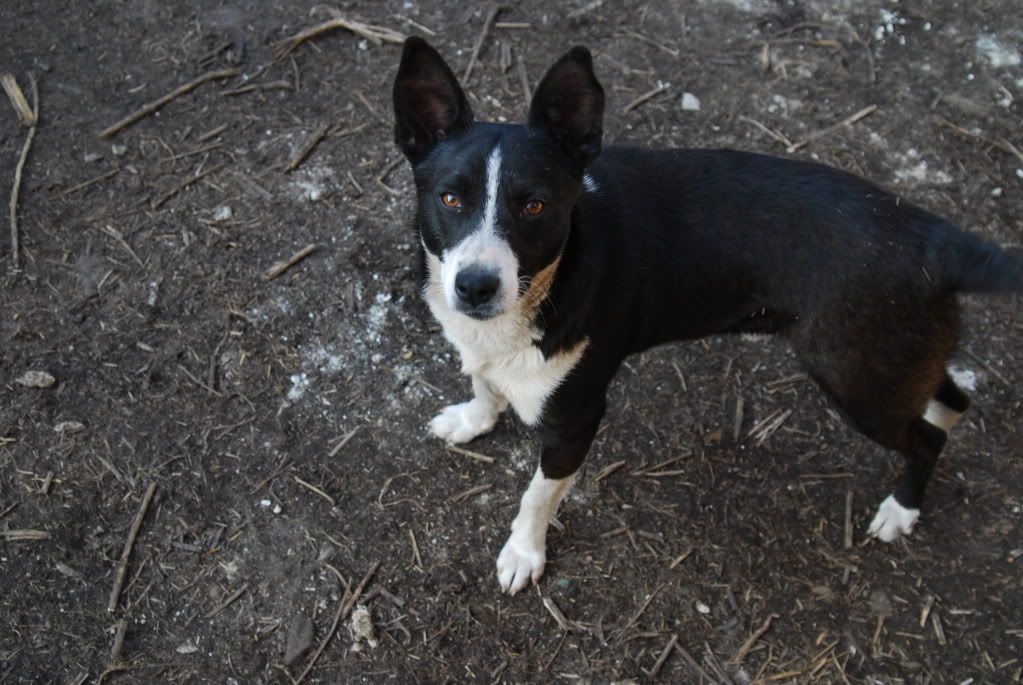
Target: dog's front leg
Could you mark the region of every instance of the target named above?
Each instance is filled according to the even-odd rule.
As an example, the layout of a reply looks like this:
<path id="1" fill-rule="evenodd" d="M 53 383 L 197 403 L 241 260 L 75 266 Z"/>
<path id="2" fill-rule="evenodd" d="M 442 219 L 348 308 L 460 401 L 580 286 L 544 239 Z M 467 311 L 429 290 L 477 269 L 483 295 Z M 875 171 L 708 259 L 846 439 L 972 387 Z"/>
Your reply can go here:
<path id="1" fill-rule="evenodd" d="M 494 426 L 499 415 L 508 405 L 507 400 L 493 389 L 490 383 L 477 374 L 472 374 L 474 398 L 467 402 L 448 406 L 429 422 L 429 429 L 434 435 L 452 444 L 468 442 L 480 435 L 489 432 Z"/>
<path id="2" fill-rule="evenodd" d="M 497 559 L 497 572 L 499 583 L 504 591 L 514 594 L 523 589 L 530 581 L 537 582 L 543 573 L 546 561 L 546 534 L 551 519 L 556 512 L 559 504 L 569 490 L 593 440 L 603 412 L 594 421 L 585 423 L 582 429 L 578 424 L 570 430 L 556 431 L 545 436 L 540 464 L 521 500 L 519 511 L 511 526 L 511 534 Z"/>

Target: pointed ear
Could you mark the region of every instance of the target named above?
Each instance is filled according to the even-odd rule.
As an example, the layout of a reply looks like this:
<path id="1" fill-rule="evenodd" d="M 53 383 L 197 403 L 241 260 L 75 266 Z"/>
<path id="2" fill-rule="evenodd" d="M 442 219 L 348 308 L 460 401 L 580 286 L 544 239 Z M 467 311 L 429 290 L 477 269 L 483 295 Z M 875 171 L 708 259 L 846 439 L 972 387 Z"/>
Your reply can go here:
<path id="1" fill-rule="evenodd" d="M 561 144 L 567 155 L 585 168 L 598 156 L 601 147 L 604 92 L 594 74 L 591 53 L 584 47 L 578 46 L 573 48 L 555 63 L 541 81 L 533 97 L 529 114 L 529 126 L 549 130 Z"/>
<path id="2" fill-rule="evenodd" d="M 465 128 L 472 122 L 473 116 L 467 100 L 452 71 L 437 51 L 421 38 L 411 37 L 406 40 L 400 64 L 393 88 L 393 100 L 396 118 L 395 131 L 396 143 L 409 160 L 416 163 L 439 141 Z"/>

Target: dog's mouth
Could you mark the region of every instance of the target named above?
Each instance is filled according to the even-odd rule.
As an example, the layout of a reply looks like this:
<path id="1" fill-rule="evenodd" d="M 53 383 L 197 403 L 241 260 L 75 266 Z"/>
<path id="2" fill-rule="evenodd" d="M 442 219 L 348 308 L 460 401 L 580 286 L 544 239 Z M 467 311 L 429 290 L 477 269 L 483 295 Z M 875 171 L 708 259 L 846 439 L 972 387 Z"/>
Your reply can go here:
<path id="1" fill-rule="evenodd" d="M 500 305 L 493 303 L 487 303 L 475 306 L 462 305 L 457 308 L 458 312 L 468 317 L 477 321 L 486 321 L 495 318 L 504 311 Z"/>

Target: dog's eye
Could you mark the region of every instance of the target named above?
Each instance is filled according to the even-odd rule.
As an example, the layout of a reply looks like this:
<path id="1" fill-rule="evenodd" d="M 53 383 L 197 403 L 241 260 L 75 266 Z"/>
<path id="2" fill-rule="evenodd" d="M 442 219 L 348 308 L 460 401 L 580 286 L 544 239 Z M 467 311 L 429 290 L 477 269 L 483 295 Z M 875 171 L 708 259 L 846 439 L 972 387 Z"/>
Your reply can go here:
<path id="1" fill-rule="evenodd" d="M 543 202 L 539 200 L 532 200 L 525 205 L 523 212 L 528 215 L 536 216 L 542 213 L 545 206 Z"/>
<path id="2" fill-rule="evenodd" d="M 441 200 L 444 205 L 448 207 L 456 208 L 460 208 L 462 203 L 459 197 L 453 193 L 449 192 L 441 193 Z"/>

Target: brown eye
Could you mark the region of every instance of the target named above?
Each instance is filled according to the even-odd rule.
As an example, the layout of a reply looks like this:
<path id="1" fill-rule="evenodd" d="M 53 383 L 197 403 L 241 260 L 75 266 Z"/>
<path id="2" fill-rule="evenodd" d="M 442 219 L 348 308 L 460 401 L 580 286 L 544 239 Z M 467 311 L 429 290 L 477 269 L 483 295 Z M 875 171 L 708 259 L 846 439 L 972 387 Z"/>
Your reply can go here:
<path id="1" fill-rule="evenodd" d="M 457 208 L 461 208 L 461 201 L 459 197 L 453 193 L 449 192 L 446 192 L 441 195 L 441 199 L 443 204 L 448 207 Z"/>
<path id="2" fill-rule="evenodd" d="M 545 206 L 543 202 L 539 200 L 532 200 L 526 204 L 523 210 L 526 215 L 537 216 L 543 212 Z"/>

